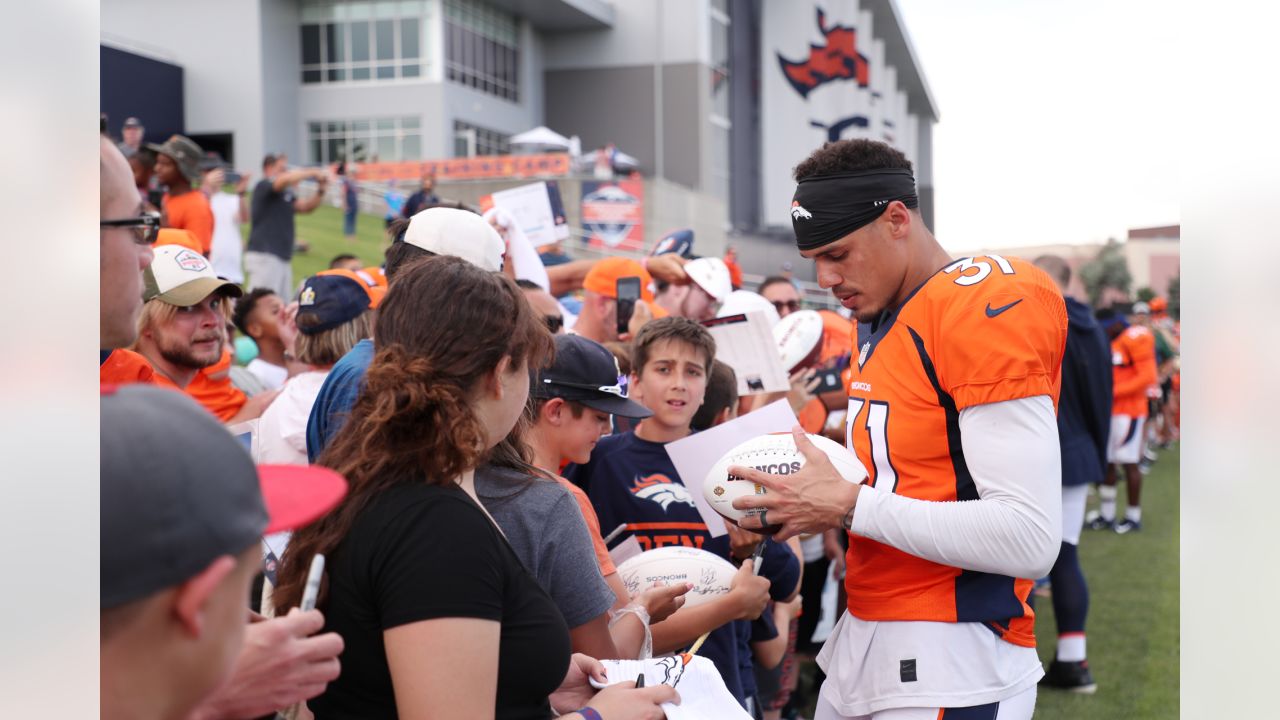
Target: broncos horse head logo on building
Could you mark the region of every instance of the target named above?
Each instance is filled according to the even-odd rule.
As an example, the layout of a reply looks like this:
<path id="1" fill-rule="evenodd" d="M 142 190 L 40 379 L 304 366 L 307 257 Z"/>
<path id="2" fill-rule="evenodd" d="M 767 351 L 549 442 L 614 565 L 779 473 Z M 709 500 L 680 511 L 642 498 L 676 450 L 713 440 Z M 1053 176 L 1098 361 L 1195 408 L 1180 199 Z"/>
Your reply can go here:
<path id="1" fill-rule="evenodd" d="M 867 87 L 870 81 L 868 58 L 857 50 L 856 37 L 857 32 L 855 28 L 837 24 L 830 28 L 826 28 L 825 13 L 821 8 L 816 8 L 818 28 L 824 37 L 825 45 L 810 44 L 809 58 L 802 62 L 790 61 L 777 52 L 783 74 L 791 85 L 805 99 L 811 91 L 824 84 L 843 79 L 854 79 L 860 87 Z"/>

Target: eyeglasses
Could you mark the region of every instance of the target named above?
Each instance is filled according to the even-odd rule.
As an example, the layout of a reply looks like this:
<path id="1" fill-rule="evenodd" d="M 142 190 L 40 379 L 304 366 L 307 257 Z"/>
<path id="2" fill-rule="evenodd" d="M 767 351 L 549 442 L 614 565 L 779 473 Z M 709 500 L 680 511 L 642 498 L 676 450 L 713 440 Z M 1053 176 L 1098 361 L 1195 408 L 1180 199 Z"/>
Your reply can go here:
<path id="1" fill-rule="evenodd" d="M 155 243 L 161 226 L 161 217 L 159 213 L 145 213 L 137 217 L 112 220 L 100 221 L 100 227 L 123 227 L 132 229 L 135 235 L 135 242 L 141 245 L 151 245 Z"/>
<path id="2" fill-rule="evenodd" d="M 625 375 L 618 378 L 618 384 L 611 386 L 602 386 L 591 384 L 576 383 L 544 378 L 543 384 L 555 385 L 602 392 L 617 396 L 623 398 L 627 398 L 627 384 Z"/>
<path id="3" fill-rule="evenodd" d="M 773 305 L 780 314 L 787 312 L 795 312 L 799 310 L 801 306 L 800 300 L 788 300 L 786 301 L 772 301 Z"/>
<path id="4" fill-rule="evenodd" d="M 552 334 L 558 333 L 564 324 L 564 320 L 563 316 L 557 315 L 548 315 L 544 316 L 545 323 Z"/>

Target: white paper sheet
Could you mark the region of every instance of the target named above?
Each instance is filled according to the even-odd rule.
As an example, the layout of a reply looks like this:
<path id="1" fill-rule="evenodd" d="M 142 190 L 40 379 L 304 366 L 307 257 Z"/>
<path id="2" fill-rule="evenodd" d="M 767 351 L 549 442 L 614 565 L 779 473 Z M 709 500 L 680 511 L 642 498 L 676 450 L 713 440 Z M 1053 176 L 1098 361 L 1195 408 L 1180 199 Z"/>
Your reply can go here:
<path id="1" fill-rule="evenodd" d="M 789 379 L 777 349 L 777 345 L 765 313 L 761 311 L 748 312 L 702 322 L 716 342 L 716 358 L 724 362 L 734 369 L 738 382 L 738 391 L 740 396 L 786 391 L 790 388 Z"/>
<path id="2" fill-rule="evenodd" d="M 643 671 L 647 687 L 664 682 L 674 686 L 680 697 L 680 705 L 664 704 L 667 720 L 751 720 L 751 716 L 740 706 L 729 691 L 713 662 L 703 657 L 694 656 L 688 665 L 681 667 L 682 662 L 678 657 L 656 658 L 645 660 L 600 660 L 605 666 L 609 684 L 634 681 Z M 592 686 L 605 687 L 592 680 Z"/>
<path id="3" fill-rule="evenodd" d="M 723 518 L 711 508 L 704 497 L 702 487 L 707 473 L 726 452 L 741 443 L 763 434 L 791 431 L 798 421 L 788 402 L 783 399 L 723 424 L 664 445 L 682 481 L 693 497 L 696 506 L 712 537 L 718 537 L 727 534 Z"/>

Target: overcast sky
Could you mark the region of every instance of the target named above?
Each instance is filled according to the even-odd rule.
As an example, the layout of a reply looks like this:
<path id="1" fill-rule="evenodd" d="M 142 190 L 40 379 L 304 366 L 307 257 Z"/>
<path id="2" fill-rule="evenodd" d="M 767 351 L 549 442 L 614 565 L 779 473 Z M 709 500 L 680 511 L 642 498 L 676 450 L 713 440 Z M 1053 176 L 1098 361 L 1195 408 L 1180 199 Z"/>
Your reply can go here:
<path id="1" fill-rule="evenodd" d="M 1128 228 L 1179 223 L 1176 113 L 1199 112 L 1211 132 L 1229 132 L 1230 108 L 1209 89 L 1177 84 L 1178 68 L 1197 61 L 1192 38 L 1175 37 L 1173 23 L 1162 11 L 1162 3 L 1145 0 L 897 0 L 941 117 L 934 130 L 935 233 L 948 250 L 1057 243 L 1085 243 L 1125 237 Z"/>

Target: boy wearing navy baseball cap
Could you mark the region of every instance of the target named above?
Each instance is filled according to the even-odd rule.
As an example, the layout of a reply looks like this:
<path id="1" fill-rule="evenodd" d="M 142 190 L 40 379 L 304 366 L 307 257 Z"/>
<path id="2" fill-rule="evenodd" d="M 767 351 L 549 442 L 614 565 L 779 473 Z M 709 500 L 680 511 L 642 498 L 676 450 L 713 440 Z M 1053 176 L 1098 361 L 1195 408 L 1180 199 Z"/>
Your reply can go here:
<path id="1" fill-rule="evenodd" d="M 611 433 L 611 415 L 641 420 L 652 415 L 649 410 L 627 397 L 627 377 L 620 373 L 615 357 L 599 343 L 578 335 L 557 335 L 556 340 L 556 358 L 553 366 L 536 372 L 531 379 L 530 392 L 534 422 L 528 435 L 528 442 L 534 453 L 535 465 L 554 474 L 558 474 L 563 462 L 586 463 L 600 437 Z"/>

